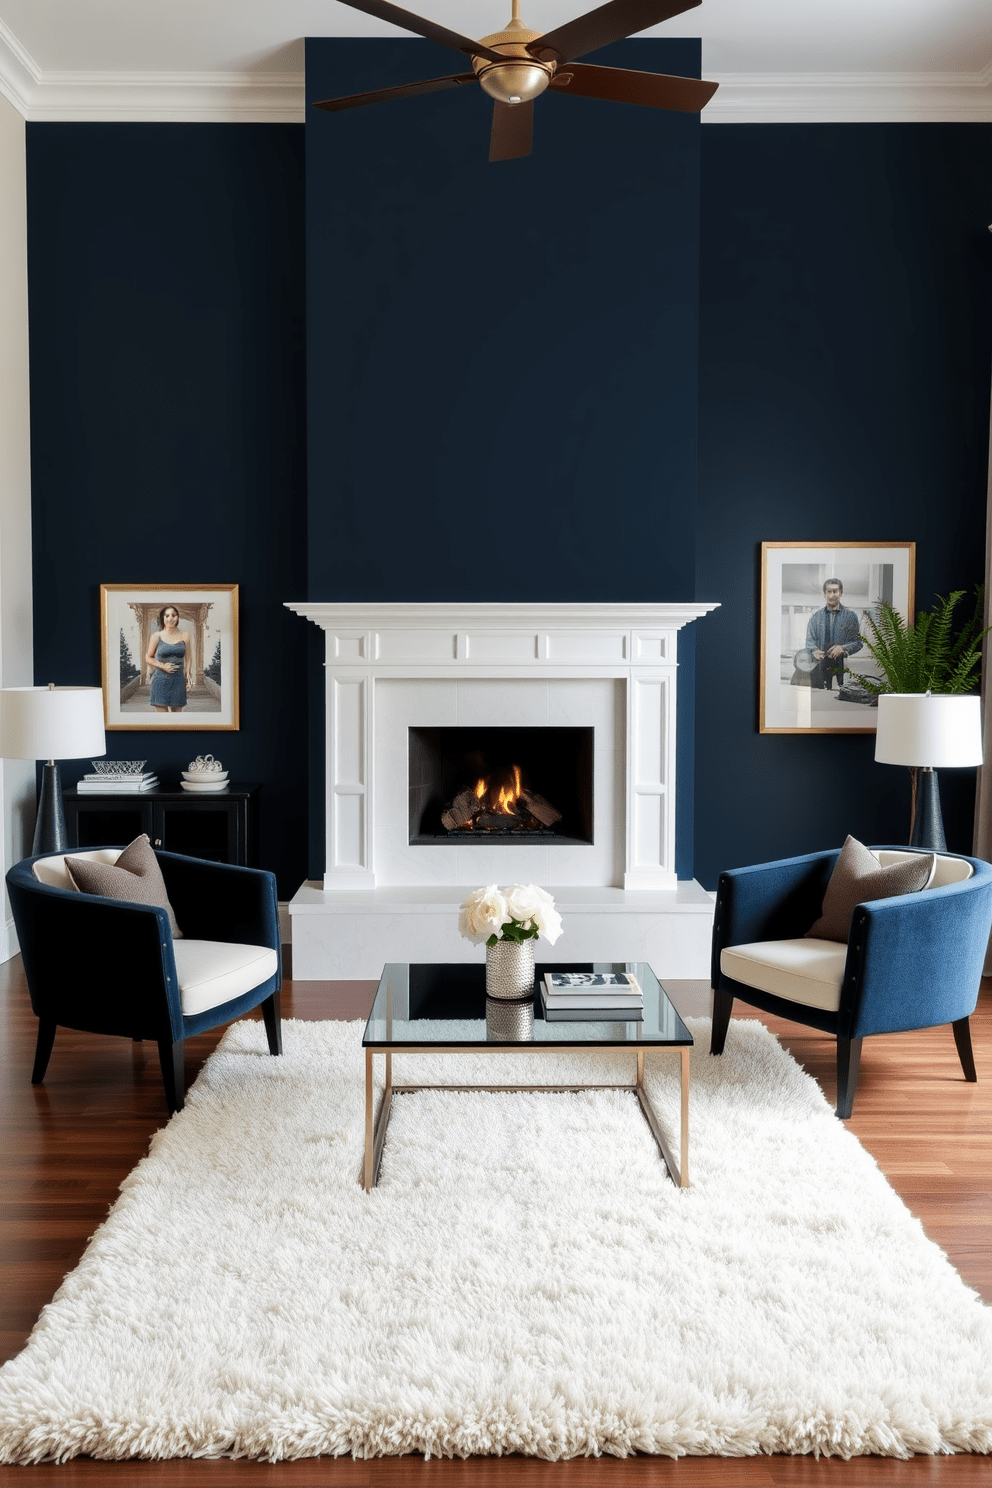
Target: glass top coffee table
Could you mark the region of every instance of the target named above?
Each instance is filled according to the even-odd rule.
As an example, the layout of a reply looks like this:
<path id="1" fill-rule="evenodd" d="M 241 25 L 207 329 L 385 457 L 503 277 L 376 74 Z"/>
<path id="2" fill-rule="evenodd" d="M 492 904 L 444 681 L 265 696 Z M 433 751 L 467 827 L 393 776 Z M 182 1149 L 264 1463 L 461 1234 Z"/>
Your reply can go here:
<path id="1" fill-rule="evenodd" d="M 365 1148 L 361 1181 L 367 1192 L 376 1185 L 393 1095 L 428 1089 L 522 1091 L 579 1091 L 589 1089 L 620 1089 L 635 1094 L 673 1181 L 682 1188 L 688 1185 L 688 1107 L 692 1037 L 648 963 L 539 963 L 537 981 L 550 971 L 633 971 L 644 993 L 643 1020 L 622 1021 L 622 1014 L 608 1021 L 545 1021 L 540 997 L 536 990 L 532 1004 L 495 1003 L 486 997 L 484 964 L 386 964 L 380 981 L 363 1038 L 366 1062 Z M 628 1085 L 541 1085 L 457 1086 L 393 1085 L 392 1053 L 534 1052 L 551 1051 L 605 1050 L 633 1055 L 633 1082 Z M 643 1085 L 645 1050 L 679 1049 L 681 1109 L 679 1162 L 674 1156 Z M 379 1053 L 385 1056 L 385 1084 L 377 1113 L 374 1108 L 374 1059 Z"/>

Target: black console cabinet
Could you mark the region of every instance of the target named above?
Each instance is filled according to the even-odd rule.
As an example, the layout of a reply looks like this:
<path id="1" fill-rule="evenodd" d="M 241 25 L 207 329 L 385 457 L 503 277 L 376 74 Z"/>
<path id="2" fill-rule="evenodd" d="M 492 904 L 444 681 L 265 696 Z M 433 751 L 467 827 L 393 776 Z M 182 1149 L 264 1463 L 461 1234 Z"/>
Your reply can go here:
<path id="1" fill-rule="evenodd" d="M 80 793 L 75 787 L 64 790 L 63 797 L 68 839 L 78 849 L 119 843 L 122 847 L 144 831 L 155 847 L 191 856 L 246 866 L 256 866 L 258 785 L 231 784 L 227 790 L 216 793 L 185 792 L 180 789 L 139 792 Z"/>

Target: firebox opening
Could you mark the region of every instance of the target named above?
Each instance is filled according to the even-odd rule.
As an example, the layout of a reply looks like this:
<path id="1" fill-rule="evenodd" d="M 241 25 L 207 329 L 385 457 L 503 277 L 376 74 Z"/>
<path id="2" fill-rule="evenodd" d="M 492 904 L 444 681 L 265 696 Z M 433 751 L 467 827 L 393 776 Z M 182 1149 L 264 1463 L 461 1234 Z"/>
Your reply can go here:
<path id="1" fill-rule="evenodd" d="M 591 845 L 593 841 L 593 777 L 594 729 L 578 727 L 518 728 L 409 728 L 409 840 L 411 845 L 500 844 Z"/>

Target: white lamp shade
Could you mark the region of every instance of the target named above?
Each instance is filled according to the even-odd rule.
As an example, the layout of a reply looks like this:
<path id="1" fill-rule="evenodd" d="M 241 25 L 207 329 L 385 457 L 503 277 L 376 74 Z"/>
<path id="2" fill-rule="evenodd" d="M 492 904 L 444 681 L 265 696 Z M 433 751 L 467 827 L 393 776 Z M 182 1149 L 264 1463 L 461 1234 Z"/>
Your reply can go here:
<path id="1" fill-rule="evenodd" d="M 0 690 L 0 753 L 3 757 L 42 760 L 89 758 L 103 755 L 106 751 L 102 689 L 92 687 L 19 687 Z"/>
<path id="2" fill-rule="evenodd" d="M 983 760 L 980 697 L 942 694 L 884 694 L 879 697 L 875 757 L 878 762 L 938 769 L 981 765 Z"/>

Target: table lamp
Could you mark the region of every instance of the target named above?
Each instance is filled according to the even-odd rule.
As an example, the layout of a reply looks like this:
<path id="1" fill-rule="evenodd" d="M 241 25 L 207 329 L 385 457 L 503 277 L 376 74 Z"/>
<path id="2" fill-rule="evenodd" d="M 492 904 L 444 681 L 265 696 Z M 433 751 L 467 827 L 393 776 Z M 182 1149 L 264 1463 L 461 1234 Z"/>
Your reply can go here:
<path id="1" fill-rule="evenodd" d="M 65 852 L 68 847 L 57 759 L 92 758 L 106 753 L 102 689 L 93 687 L 60 687 L 50 684 L 46 687 L 17 687 L 0 689 L 0 753 L 3 757 L 45 761 L 31 856 L 49 852 Z"/>
<path id="2" fill-rule="evenodd" d="M 877 762 L 904 765 L 920 769 L 910 845 L 930 851 L 946 851 L 936 770 L 946 768 L 957 768 L 981 765 L 983 760 L 980 697 L 951 694 L 883 694 L 879 696 L 875 756 Z"/>

